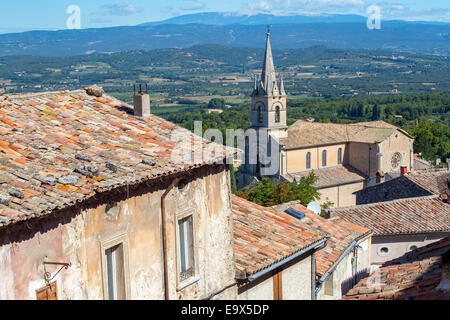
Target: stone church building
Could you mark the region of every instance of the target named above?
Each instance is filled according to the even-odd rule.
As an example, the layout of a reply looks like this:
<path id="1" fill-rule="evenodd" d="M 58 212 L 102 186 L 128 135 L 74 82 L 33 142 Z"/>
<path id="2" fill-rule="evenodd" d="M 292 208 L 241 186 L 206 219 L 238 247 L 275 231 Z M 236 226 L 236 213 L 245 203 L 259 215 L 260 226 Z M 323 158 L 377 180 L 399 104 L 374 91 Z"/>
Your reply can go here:
<path id="1" fill-rule="evenodd" d="M 258 82 L 256 78 L 252 95 L 252 129 L 257 132 L 257 143 L 252 143 L 252 139 L 246 138 L 246 157 L 239 185 L 246 186 L 257 178 L 268 176 L 278 180 L 299 181 L 314 171 L 318 179 L 316 186 L 321 194 L 321 203 L 332 202 L 335 208 L 356 205 L 356 197 L 354 193 L 372 185 L 388 180 L 393 176 L 410 171 L 413 167 L 413 146 L 414 138 L 401 129 L 382 121 L 351 124 L 320 123 L 300 120 L 288 128 L 287 123 L 287 95 L 285 91 L 283 79 L 277 80 L 270 42 L 270 35 L 268 31 L 266 48 L 261 78 Z M 257 154 L 256 161 L 249 161 L 252 152 Z"/>

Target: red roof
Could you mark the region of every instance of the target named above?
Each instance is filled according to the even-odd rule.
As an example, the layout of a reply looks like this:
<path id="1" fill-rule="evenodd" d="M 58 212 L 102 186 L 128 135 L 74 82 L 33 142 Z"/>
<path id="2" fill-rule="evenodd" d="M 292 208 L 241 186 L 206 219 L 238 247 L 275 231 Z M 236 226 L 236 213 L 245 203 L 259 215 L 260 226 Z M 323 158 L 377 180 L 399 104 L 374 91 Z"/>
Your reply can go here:
<path id="1" fill-rule="evenodd" d="M 437 288 L 442 279 L 442 256 L 450 250 L 450 238 L 448 237 L 442 240 L 410 252 L 399 258 L 387 263 L 368 277 L 360 281 L 354 288 L 349 291 L 343 299 L 348 300 L 363 300 L 390 299 L 403 300 L 450 300 L 450 291 L 442 291 Z"/>
<path id="2" fill-rule="evenodd" d="M 232 199 L 234 223 L 234 244 L 236 269 L 245 271 L 247 275 L 252 275 L 277 263 L 308 247 L 317 243 L 326 238 L 328 235 L 318 231 L 303 223 L 299 220 L 287 214 L 279 213 L 272 209 L 261 206 L 233 195 Z"/>
<path id="3" fill-rule="evenodd" d="M 346 208 L 332 209 L 330 214 L 334 217 L 339 217 L 349 222 L 357 224 L 373 230 L 375 235 L 387 235 L 436 232 L 443 231 L 450 231 L 450 205 L 437 196 L 428 196 L 426 197 L 410 198 L 364 205 L 360 205 Z"/>
<path id="4" fill-rule="evenodd" d="M 187 170 L 207 164 L 222 163 L 227 151 L 222 147 L 197 137 L 189 131 L 178 127 L 154 115 L 145 120 L 138 119 L 130 115 L 132 107 L 108 95 L 97 97 L 87 94 L 85 90 L 0 96 L 0 150 L 2 154 L 0 161 L 0 227 L 17 222 L 42 216 L 62 209 L 83 201 L 98 193 Z M 203 157 L 192 157 L 192 143 L 197 138 L 206 150 Z M 211 150 L 212 145 L 218 152 Z"/>
<path id="5" fill-rule="evenodd" d="M 316 272 L 319 276 L 323 276 L 334 264 L 340 258 L 347 248 L 351 246 L 354 241 L 359 241 L 367 237 L 371 232 L 371 230 L 361 226 L 347 222 L 340 218 L 326 219 L 316 214 L 299 203 L 294 205 L 286 204 L 276 207 L 278 211 L 283 211 L 289 208 L 293 208 L 303 214 L 308 218 L 301 223 L 307 225 L 313 229 L 324 233 L 329 234 L 329 240 L 327 245 L 324 249 L 320 250 L 316 253 Z"/>

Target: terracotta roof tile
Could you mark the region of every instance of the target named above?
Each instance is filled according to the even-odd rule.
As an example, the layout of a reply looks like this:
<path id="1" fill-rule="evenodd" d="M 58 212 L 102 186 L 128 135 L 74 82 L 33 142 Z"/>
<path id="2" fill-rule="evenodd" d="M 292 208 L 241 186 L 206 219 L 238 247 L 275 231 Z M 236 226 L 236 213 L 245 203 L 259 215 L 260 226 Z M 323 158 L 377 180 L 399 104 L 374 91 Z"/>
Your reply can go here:
<path id="1" fill-rule="evenodd" d="M 352 142 L 371 143 L 371 144 L 383 141 L 397 130 L 409 136 L 406 132 L 394 126 L 381 121 L 370 122 L 351 124 L 322 123 L 299 120 L 289 128 L 287 138 L 280 139 L 281 143 L 288 149 L 293 149 L 321 145 L 334 144 Z"/>
<path id="2" fill-rule="evenodd" d="M 37 93 L 3 96 L 0 100 L 0 207 L 0 227 L 20 221 L 44 215 L 52 211 L 57 207 L 64 208 L 85 200 L 99 192 L 104 192 L 124 185 L 133 184 L 187 170 L 207 164 L 222 163 L 225 157 L 232 155 L 234 151 L 197 137 L 204 148 L 203 158 L 192 154 L 191 146 L 195 136 L 189 131 L 178 127 L 154 115 L 144 121 L 127 115 L 125 109 L 132 111 L 132 107 L 108 95 L 98 98 L 88 95 L 85 90 Z M 18 200 L 10 195 L 12 187 L 19 188 L 23 195 L 23 199 Z"/>
<path id="3" fill-rule="evenodd" d="M 234 222 L 235 256 L 237 269 L 246 271 L 247 275 L 252 275 L 300 251 L 305 248 L 326 238 L 328 235 L 322 232 L 317 231 L 304 224 L 297 219 L 286 214 L 277 212 L 271 208 L 267 208 L 248 201 L 233 195 L 232 201 Z"/>
<path id="4" fill-rule="evenodd" d="M 412 251 L 397 259 L 387 262 L 381 267 L 366 278 L 362 280 L 343 297 L 344 300 L 363 300 L 386 299 L 419 300 L 450 300 L 450 291 L 443 291 L 437 288 L 442 278 L 442 256 L 450 250 L 450 238 L 448 237 L 439 241 Z"/>
<path id="5" fill-rule="evenodd" d="M 450 231 L 450 205 L 441 200 L 439 196 L 428 196 L 426 197 L 410 198 L 344 208 L 335 209 L 331 209 L 331 215 L 373 230 L 375 235 L 385 235 L 434 232 L 441 231 Z"/>
<path id="6" fill-rule="evenodd" d="M 325 219 L 300 204 L 289 204 L 289 203 L 274 207 L 279 212 L 285 212 L 289 207 L 305 215 L 307 219 L 301 222 L 302 224 L 307 225 L 312 229 L 324 233 L 329 234 L 329 239 L 326 247 L 316 253 L 316 273 L 320 276 L 322 276 L 331 269 L 333 265 L 345 251 L 345 250 L 351 246 L 354 241 L 359 241 L 370 235 L 371 230 L 361 226 L 347 222 L 340 218 Z"/>
<path id="7" fill-rule="evenodd" d="M 359 171 L 351 166 L 347 165 L 340 165 L 335 167 L 323 168 L 317 169 L 293 173 L 288 173 L 285 177 L 290 181 L 294 181 L 295 178 L 304 178 L 308 176 L 313 172 L 317 177 L 317 182 L 313 185 L 317 188 L 324 188 L 343 184 L 354 183 L 358 182 L 363 181 L 367 178 L 364 174 Z"/>

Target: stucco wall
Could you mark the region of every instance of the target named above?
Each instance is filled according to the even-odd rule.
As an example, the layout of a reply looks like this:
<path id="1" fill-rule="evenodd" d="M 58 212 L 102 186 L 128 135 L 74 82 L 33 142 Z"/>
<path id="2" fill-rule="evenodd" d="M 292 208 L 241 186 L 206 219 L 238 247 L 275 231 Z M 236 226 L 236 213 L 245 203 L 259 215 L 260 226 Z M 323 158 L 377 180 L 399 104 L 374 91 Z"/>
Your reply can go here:
<path id="1" fill-rule="evenodd" d="M 21 233 L 0 230 L 0 299 L 36 299 L 35 291 L 45 285 L 43 278 L 43 257 L 48 256 L 47 261 L 69 262 L 73 265 L 67 270 L 62 270 L 57 279 L 59 299 L 103 299 L 103 280 L 101 244 L 116 237 L 121 236 L 125 239 L 128 247 L 128 255 L 129 299 L 163 299 L 162 261 L 160 223 L 160 199 L 168 185 L 163 183 L 156 189 L 138 189 L 128 198 L 123 195 L 119 197 L 117 214 L 105 214 L 106 204 L 101 204 L 78 213 L 74 212 L 41 221 L 33 224 L 31 230 L 26 231 L 23 227 Z M 199 299 L 217 291 L 234 282 L 233 233 L 229 187 L 229 173 L 222 166 L 198 168 L 195 175 L 187 180 L 184 188 L 175 187 L 169 194 L 166 201 L 168 246 L 169 285 L 171 299 Z M 182 290 L 177 292 L 176 249 L 175 235 L 176 215 L 190 209 L 194 216 L 197 275 L 198 281 Z M 236 297 L 236 290 L 232 288 L 223 293 L 222 297 L 232 299 Z M 48 271 L 55 272 L 57 267 L 48 267 Z"/>
<path id="2" fill-rule="evenodd" d="M 309 256 L 304 259 L 294 264 L 283 270 L 282 274 L 283 294 L 283 300 L 311 300 L 311 256 Z"/>
<path id="3" fill-rule="evenodd" d="M 283 300 L 311 300 L 311 255 L 307 253 L 283 266 L 281 271 L 282 277 L 282 292 Z M 238 300 L 273 300 L 274 296 L 273 277 L 273 272 L 262 277 L 239 288 L 238 295 Z"/>
<path id="4" fill-rule="evenodd" d="M 357 282 L 364 276 L 366 275 L 370 268 L 370 255 L 371 241 L 369 237 L 359 243 L 360 249 L 359 248 L 356 261 L 357 267 L 357 274 L 355 275 L 352 268 L 352 260 L 354 257 L 353 251 L 346 255 L 333 272 L 331 276 L 326 280 L 317 296 L 317 300 L 337 300 L 342 298 L 342 295 L 346 293 L 353 285 L 353 280 Z M 327 286 L 329 290 L 325 290 Z"/>
<path id="5" fill-rule="evenodd" d="M 340 144 L 336 145 L 324 146 L 319 147 L 300 149 L 286 150 L 287 158 L 287 172 L 291 173 L 296 172 L 308 170 L 306 166 L 306 156 L 309 151 L 311 154 L 311 169 L 325 168 L 322 165 L 322 153 L 325 149 L 327 152 L 327 167 L 330 167 L 338 165 L 338 149 L 342 148 L 343 153 L 342 156 L 344 165 L 347 161 L 349 156 L 346 148 L 346 144 Z"/>
<path id="6" fill-rule="evenodd" d="M 445 233 L 432 233 L 425 235 L 409 235 L 387 236 L 374 236 L 372 242 L 371 257 L 371 261 L 372 265 L 378 265 L 382 264 L 387 261 L 395 259 L 407 253 L 410 245 L 416 245 L 417 247 L 421 247 L 437 241 L 445 237 L 450 236 L 450 232 Z M 379 250 L 382 247 L 388 247 L 390 251 L 388 255 L 381 255 L 380 257 Z"/>
<path id="7" fill-rule="evenodd" d="M 350 184 L 332 187 L 330 188 L 323 188 L 318 190 L 321 196 L 320 203 L 323 204 L 330 200 L 333 204 L 332 208 L 336 208 L 352 206 L 356 205 L 356 196 L 355 192 L 362 190 L 364 187 L 364 182 L 358 182 L 356 183 Z"/>

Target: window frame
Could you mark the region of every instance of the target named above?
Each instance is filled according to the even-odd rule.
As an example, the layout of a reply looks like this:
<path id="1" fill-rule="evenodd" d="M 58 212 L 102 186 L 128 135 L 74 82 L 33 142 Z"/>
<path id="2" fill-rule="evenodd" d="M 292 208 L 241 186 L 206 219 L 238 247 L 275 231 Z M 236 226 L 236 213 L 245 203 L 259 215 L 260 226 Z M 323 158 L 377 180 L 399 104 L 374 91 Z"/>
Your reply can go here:
<path id="1" fill-rule="evenodd" d="M 306 169 L 311 169 L 311 162 L 312 156 L 311 152 L 307 152 L 306 157 Z"/>
<path id="2" fill-rule="evenodd" d="M 328 161 L 327 162 L 328 158 L 327 160 L 328 156 L 327 158 L 328 153 L 327 150 L 323 150 L 322 153 L 322 167 L 327 167 Z"/>
<path id="3" fill-rule="evenodd" d="M 124 284 L 124 292 L 125 300 L 128 300 L 130 297 L 130 289 L 129 266 L 129 251 L 128 238 L 126 232 L 115 236 L 106 240 L 102 240 L 100 243 L 100 248 L 102 268 L 103 294 L 103 300 L 109 300 L 108 278 L 107 267 L 107 258 L 106 251 L 122 244 L 123 256 L 123 262 Z"/>
<path id="4" fill-rule="evenodd" d="M 337 158 L 339 166 L 341 164 L 343 164 L 343 150 L 342 148 L 338 148 L 338 156 Z"/>
<path id="5" fill-rule="evenodd" d="M 175 217 L 176 240 L 175 238 L 176 245 L 176 269 L 177 291 L 181 291 L 187 287 L 192 285 L 200 280 L 198 264 L 197 243 L 197 235 L 196 237 L 197 224 L 195 210 L 192 208 L 179 212 Z M 192 216 L 192 231 L 193 253 L 193 263 L 194 275 L 186 279 L 182 280 L 180 279 L 181 265 L 181 254 L 180 237 L 179 222 Z"/>

